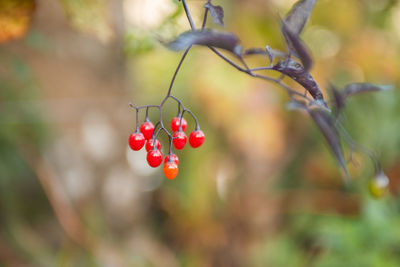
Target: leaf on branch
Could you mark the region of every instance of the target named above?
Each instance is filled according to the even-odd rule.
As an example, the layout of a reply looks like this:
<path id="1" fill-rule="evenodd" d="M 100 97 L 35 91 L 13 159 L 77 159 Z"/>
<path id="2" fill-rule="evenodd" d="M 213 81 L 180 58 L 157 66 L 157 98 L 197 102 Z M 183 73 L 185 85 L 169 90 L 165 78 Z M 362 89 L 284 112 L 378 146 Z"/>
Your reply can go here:
<path id="1" fill-rule="evenodd" d="M 282 32 L 288 45 L 290 50 L 297 56 L 298 56 L 304 68 L 307 73 L 311 68 L 313 63 L 311 55 L 306 46 L 302 41 L 297 34 L 293 33 L 290 28 L 289 29 L 285 22 L 284 20 L 282 23 Z"/>
<path id="2" fill-rule="evenodd" d="M 361 93 L 368 92 L 381 91 L 385 91 L 394 89 L 395 88 L 391 85 L 376 85 L 368 83 L 354 83 L 346 85 L 346 86 L 343 91 L 343 94 L 345 97 Z"/>
<path id="3" fill-rule="evenodd" d="M 348 172 L 346 163 L 340 140 L 340 137 L 336 127 L 334 119 L 328 112 L 323 109 L 319 108 L 308 109 L 310 115 L 315 123 L 318 127 L 324 136 L 330 148 L 343 172 L 343 174 L 349 183 L 350 177 Z"/>
<path id="4" fill-rule="evenodd" d="M 324 99 L 324 96 L 319 86 L 312 76 L 309 72 L 305 71 L 301 64 L 291 58 L 287 58 L 286 60 L 278 62 L 271 68 L 278 71 L 294 80 L 301 85 L 308 91 L 315 101 L 314 105 L 315 104 L 319 104 L 323 107 L 328 108 L 326 103 Z"/>
<path id="5" fill-rule="evenodd" d="M 224 27 L 224 20 L 223 22 L 224 16 L 224 11 L 222 7 L 220 6 L 214 6 L 209 2 L 204 5 L 205 8 L 209 9 L 210 12 L 214 22 L 216 24 Z"/>
<path id="6" fill-rule="evenodd" d="M 337 111 L 338 113 L 345 107 L 346 103 L 346 98 L 341 91 L 338 90 L 331 84 L 330 83 L 328 87 L 331 93 L 331 95 L 333 99 L 333 103 L 336 109 L 336 113 Z"/>
<path id="7" fill-rule="evenodd" d="M 173 50 L 179 51 L 187 48 L 192 45 L 212 46 L 213 47 L 224 49 L 233 53 L 238 56 L 240 56 L 242 48 L 239 44 L 240 41 L 238 37 L 232 33 L 218 32 L 206 30 L 200 31 L 194 31 L 186 32 L 180 35 L 173 41 L 168 44 L 168 47 Z"/>
<path id="8" fill-rule="evenodd" d="M 294 35 L 299 35 L 303 29 L 311 13 L 316 2 L 316 0 L 301 0 L 296 3 L 288 14 L 285 18 L 284 21 L 287 26 Z"/>
<path id="9" fill-rule="evenodd" d="M 339 112 L 345 107 L 346 103 L 347 97 L 363 93 L 372 92 L 382 91 L 386 91 L 394 89 L 394 86 L 390 85 L 376 85 L 368 83 L 353 83 L 346 85 L 343 91 L 338 90 L 332 85 L 329 86 L 337 112 Z"/>

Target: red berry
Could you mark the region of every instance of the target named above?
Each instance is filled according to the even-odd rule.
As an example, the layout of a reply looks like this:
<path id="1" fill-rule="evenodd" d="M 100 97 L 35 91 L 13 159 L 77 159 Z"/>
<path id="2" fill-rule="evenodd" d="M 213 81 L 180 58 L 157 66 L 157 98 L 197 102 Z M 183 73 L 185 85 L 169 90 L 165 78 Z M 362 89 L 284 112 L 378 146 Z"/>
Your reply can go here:
<path id="1" fill-rule="evenodd" d="M 192 132 L 191 132 L 189 137 L 189 141 L 190 145 L 194 148 L 196 148 L 202 145 L 205 139 L 205 137 L 204 133 L 200 130 L 196 130 Z"/>
<path id="2" fill-rule="evenodd" d="M 154 139 L 152 138 L 153 139 L 149 139 L 147 142 L 145 147 L 147 152 L 153 149 L 154 143 Z M 161 148 L 161 142 L 160 144 L 159 140 L 156 139 L 155 144 L 156 142 L 156 147 L 159 151 Z"/>
<path id="3" fill-rule="evenodd" d="M 146 140 L 148 140 L 152 137 L 154 130 L 154 125 L 149 121 L 144 121 L 140 127 L 140 131 L 143 135 Z"/>
<path id="4" fill-rule="evenodd" d="M 134 132 L 136 133 L 132 133 L 129 138 L 129 146 L 130 146 L 132 150 L 137 151 L 141 149 L 144 145 L 145 143 L 145 139 L 142 133 L 138 132 Z"/>
<path id="5" fill-rule="evenodd" d="M 154 168 L 159 166 L 162 162 L 163 157 L 161 152 L 160 150 L 156 150 L 152 149 L 154 150 L 150 150 L 147 155 L 147 161 L 150 166 Z"/>
<path id="6" fill-rule="evenodd" d="M 166 178 L 170 179 L 174 179 L 177 176 L 178 172 L 178 166 L 175 162 L 171 161 L 164 164 L 163 170 L 166 177 Z"/>
<path id="7" fill-rule="evenodd" d="M 172 153 L 168 155 L 165 158 L 164 163 L 171 162 L 175 162 L 178 166 L 179 164 L 179 159 L 177 155 L 176 154 L 172 154 Z M 171 157 L 171 161 L 170 159 Z"/>
<path id="8" fill-rule="evenodd" d="M 173 134 L 173 138 L 174 138 L 172 142 L 176 149 L 180 150 L 183 149 L 186 144 L 187 140 L 186 134 L 182 131 L 178 131 Z"/>
<path id="9" fill-rule="evenodd" d="M 187 121 L 182 117 L 183 118 L 178 117 L 174 117 L 171 121 L 171 128 L 173 132 L 179 131 L 179 129 L 182 122 L 182 131 L 186 131 L 187 125 Z"/>

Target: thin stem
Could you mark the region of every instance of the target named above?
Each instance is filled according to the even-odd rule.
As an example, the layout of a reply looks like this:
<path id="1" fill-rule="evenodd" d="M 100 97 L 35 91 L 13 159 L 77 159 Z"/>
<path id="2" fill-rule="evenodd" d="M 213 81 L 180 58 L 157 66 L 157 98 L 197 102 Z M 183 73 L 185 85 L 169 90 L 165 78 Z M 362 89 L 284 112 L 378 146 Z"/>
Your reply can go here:
<path id="1" fill-rule="evenodd" d="M 196 129 L 199 124 L 197 118 L 194 114 L 193 112 L 186 108 L 185 107 L 179 99 L 172 95 L 170 95 L 170 98 L 174 99 L 181 107 L 182 105 L 183 112 L 182 110 L 182 115 L 180 112 L 179 115 L 183 116 L 184 113 L 187 112 L 192 116 L 195 121 L 196 125 Z"/>
<path id="2" fill-rule="evenodd" d="M 186 110 L 184 109 L 180 115 L 179 120 L 179 131 L 180 131 L 184 130 L 182 128 L 182 122 L 183 116 Z"/>
<path id="3" fill-rule="evenodd" d="M 239 59 L 247 71 L 251 72 L 251 70 L 250 69 L 245 61 L 241 55 L 239 58 Z"/>
<path id="4" fill-rule="evenodd" d="M 161 105 L 162 106 L 170 95 L 177 75 L 182 65 L 182 64 L 186 57 L 188 53 L 192 46 L 189 46 L 185 51 L 175 71 L 172 79 L 166 96 L 162 102 Z"/>
<path id="5" fill-rule="evenodd" d="M 164 131 L 167 135 L 167 136 L 172 138 L 171 134 L 163 127 L 162 127 L 158 129 L 155 135 L 155 139 L 157 139 L 159 134 L 160 134 L 160 131 Z M 154 148 L 155 146 L 155 141 L 154 143 Z"/>
<path id="6" fill-rule="evenodd" d="M 225 56 L 216 49 L 216 48 L 209 46 L 209 49 L 214 52 L 214 53 L 220 57 L 229 64 L 238 70 L 242 72 L 248 73 L 249 75 L 249 70 L 247 70 L 241 67 Z"/>
<path id="7" fill-rule="evenodd" d="M 140 111 L 136 110 L 136 132 L 138 132 L 139 128 L 139 112 Z"/>
<path id="8" fill-rule="evenodd" d="M 163 128 L 164 128 L 163 120 L 162 107 L 161 109 L 162 103 L 160 106 L 159 113 L 159 117 L 160 127 Z"/>
<path id="9" fill-rule="evenodd" d="M 238 65 L 218 51 L 218 50 L 213 47 L 209 47 L 212 51 L 233 67 L 242 72 L 246 73 L 251 76 L 254 77 L 262 79 L 275 83 L 283 88 L 287 91 L 290 96 L 295 95 L 296 95 L 305 99 L 310 102 L 314 101 L 312 99 L 294 90 L 285 84 L 283 83 L 281 79 L 275 79 L 268 76 L 263 75 L 255 74 L 251 72 L 251 69 L 245 69 Z"/>
<path id="10" fill-rule="evenodd" d="M 199 128 L 199 124 L 197 119 L 195 115 L 194 116 L 193 112 L 187 109 L 183 110 L 187 112 L 193 117 L 193 118 L 195 121 L 196 126 L 195 129 L 198 129 Z"/>
<path id="11" fill-rule="evenodd" d="M 254 68 L 250 69 L 251 72 L 255 71 L 270 70 L 275 70 L 271 67 L 256 67 L 258 68 Z"/>
<path id="12" fill-rule="evenodd" d="M 152 138 L 155 137 L 155 131 L 159 125 L 161 128 L 160 121 L 159 121 L 155 124 L 153 134 L 152 133 Z"/>
<path id="13" fill-rule="evenodd" d="M 303 95 L 303 94 L 298 92 L 294 90 L 290 87 L 284 83 L 279 79 L 275 79 L 268 76 L 254 74 L 251 76 L 258 78 L 266 80 L 274 83 L 280 86 L 287 91 L 290 96 L 296 95 L 310 102 L 310 103 L 314 101 L 314 100 L 308 97 Z"/>
<path id="14" fill-rule="evenodd" d="M 176 97 L 172 95 L 170 95 L 169 98 L 171 98 L 175 100 L 176 102 L 177 100 L 177 103 L 183 108 L 181 109 L 186 109 L 181 101 Z"/>
<path id="15" fill-rule="evenodd" d="M 168 155 L 171 155 L 173 153 L 172 150 L 172 143 L 173 139 L 170 135 L 169 138 L 169 151 Z M 169 161 L 172 161 L 171 156 L 169 157 Z"/>
<path id="16" fill-rule="evenodd" d="M 129 103 L 129 106 L 135 109 L 136 110 L 140 110 L 146 108 L 152 108 L 152 107 L 156 108 L 160 108 L 160 105 L 149 105 L 137 106 L 133 105 L 135 104 Z"/>
<path id="17" fill-rule="evenodd" d="M 189 10 L 187 5 L 186 0 L 182 0 L 183 5 L 185 12 L 186 15 L 190 24 L 192 31 L 195 31 L 196 28 Z"/>
<path id="18" fill-rule="evenodd" d="M 209 9 L 207 8 L 205 8 L 205 12 L 202 24 L 201 30 L 205 30 L 204 29 L 206 25 L 208 15 Z"/>

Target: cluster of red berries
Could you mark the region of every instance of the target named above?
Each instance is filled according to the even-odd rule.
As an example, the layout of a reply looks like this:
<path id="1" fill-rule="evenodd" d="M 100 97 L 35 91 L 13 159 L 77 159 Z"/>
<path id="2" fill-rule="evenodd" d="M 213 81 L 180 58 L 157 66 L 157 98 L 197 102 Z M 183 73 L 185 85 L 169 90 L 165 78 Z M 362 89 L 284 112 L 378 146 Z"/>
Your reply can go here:
<path id="1" fill-rule="evenodd" d="M 152 122 L 147 117 L 146 119 L 135 132 L 130 135 L 129 140 L 129 145 L 133 151 L 137 151 L 141 149 L 145 146 L 147 153 L 147 161 L 150 166 L 154 168 L 159 166 L 162 163 L 163 157 L 161 150 L 161 144 L 155 133 L 155 128 Z M 178 151 L 184 148 L 187 142 L 187 137 L 185 133 L 187 126 L 186 120 L 182 117 L 174 117 L 171 121 L 171 129 L 173 133 L 172 138 L 172 144 Z M 177 176 L 179 160 L 177 156 L 172 151 L 170 146 L 170 153 L 165 157 L 163 170 L 165 175 L 168 179 L 173 179 Z M 196 130 L 195 130 L 190 133 L 189 138 L 189 144 L 194 148 L 201 146 L 205 139 L 205 135 L 197 125 Z"/>

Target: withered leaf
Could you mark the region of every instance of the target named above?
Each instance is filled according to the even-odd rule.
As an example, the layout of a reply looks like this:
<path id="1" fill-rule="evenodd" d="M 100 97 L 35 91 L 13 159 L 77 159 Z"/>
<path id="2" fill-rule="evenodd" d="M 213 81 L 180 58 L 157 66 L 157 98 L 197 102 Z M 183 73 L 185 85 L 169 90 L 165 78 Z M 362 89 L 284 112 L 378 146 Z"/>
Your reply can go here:
<path id="1" fill-rule="evenodd" d="M 272 68 L 288 76 L 304 87 L 308 91 L 316 102 L 327 108 L 322 92 L 317 83 L 309 72 L 305 71 L 301 64 L 290 58 L 288 58 L 284 61 L 280 61 L 275 64 Z"/>
<path id="2" fill-rule="evenodd" d="M 346 103 L 346 98 L 344 94 L 340 91 L 335 88 L 331 83 L 328 87 L 331 93 L 333 100 L 334 105 L 336 109 L 336 112 L 339 112 L 345 107 Z"/>
<path id="3" fill-rule="evenodd" d="M 335 125 L 335 121 L 333 117 L 325 110 L 320 108 L 313 108 L 309 109 L 309 113 L 313 120 L 320 130 L 325 138 L 327 142 L 339 165 L 343 171 L 343 174 L 349 183 L 350 177 L 348 172 L 346 163 L 341 143 L 339 134 Z"/>
<path id="4" fill-rule="evenodd" d="M 349 96 L 357 94 L 366 92 L 383 91 L 392 90 L 394 87 L 391 85 L 376 85 L 368 83 L 353 83 L 346 85 L 343 91 L 343 95 L 345 96 Z"/>
<path id="5" fill-rule="evenodd" d="M 284 21 L 282 23 L 282 32 L 288 45 L 290 50 L 297 56 L 298 56 L 304 68 L 307 73 L 311 68 L 313 63 L 311 55 L 306 46 L 297 34 L 293 33 L 289 27 L 288 27 Z"/>
<path id="6" fill-rule="evenodd" d="M 334 103 L 336 107 L 337 112 L 341 112 L 339 111 L 344 108 L 346 104 L 347 97 L 363 93 L 371 92 L 384 91 L 390 90 L 394 89 L 394 86 L 390 85 L 376 85 L 368 83 L 352 83 L 347 85 L 346 85 L 343 91 L 341 91 L 337 90 L 334 86 L 330 85 L 330 87 L 329 87 L 333 97 Z"/>
<path id="7" fill-rule="evenodd" d="M 237 36 L 231 33 L 211 31 L 209 30 L 201 30 L 199 31 L 194 31 L 186 32 L 180 35 L 173 41 L 168 44 L 168 46 L 170 49 L 178 51 L 183 50 L 192 45 L 210 46 L 218 48 L 224 49 L 233 53 L 238 56 L 240 56 L 241 52 L 240 40 Z"/>
<path id="8" fill-rule="evenodd" d="M 291 10 L 285 18 L 284 21 L 287 26 L 293 34 L 298 36 L 300 34 L 304 27 L 311 13 L 316 2 L 316 0 L 299 0 L 292 8 Z"/>
<path id="9" fill-rule="evenodd" d="M 210 12 L 212 17 L 215 24 L 222 26 L 224 26 L 224 20 L 223 22 L 224 16 L 224 11 L 222 7 L 220 6 L 214 6 L 209 2 L 204 5 L 205 8 L 209 9 Z"/>

